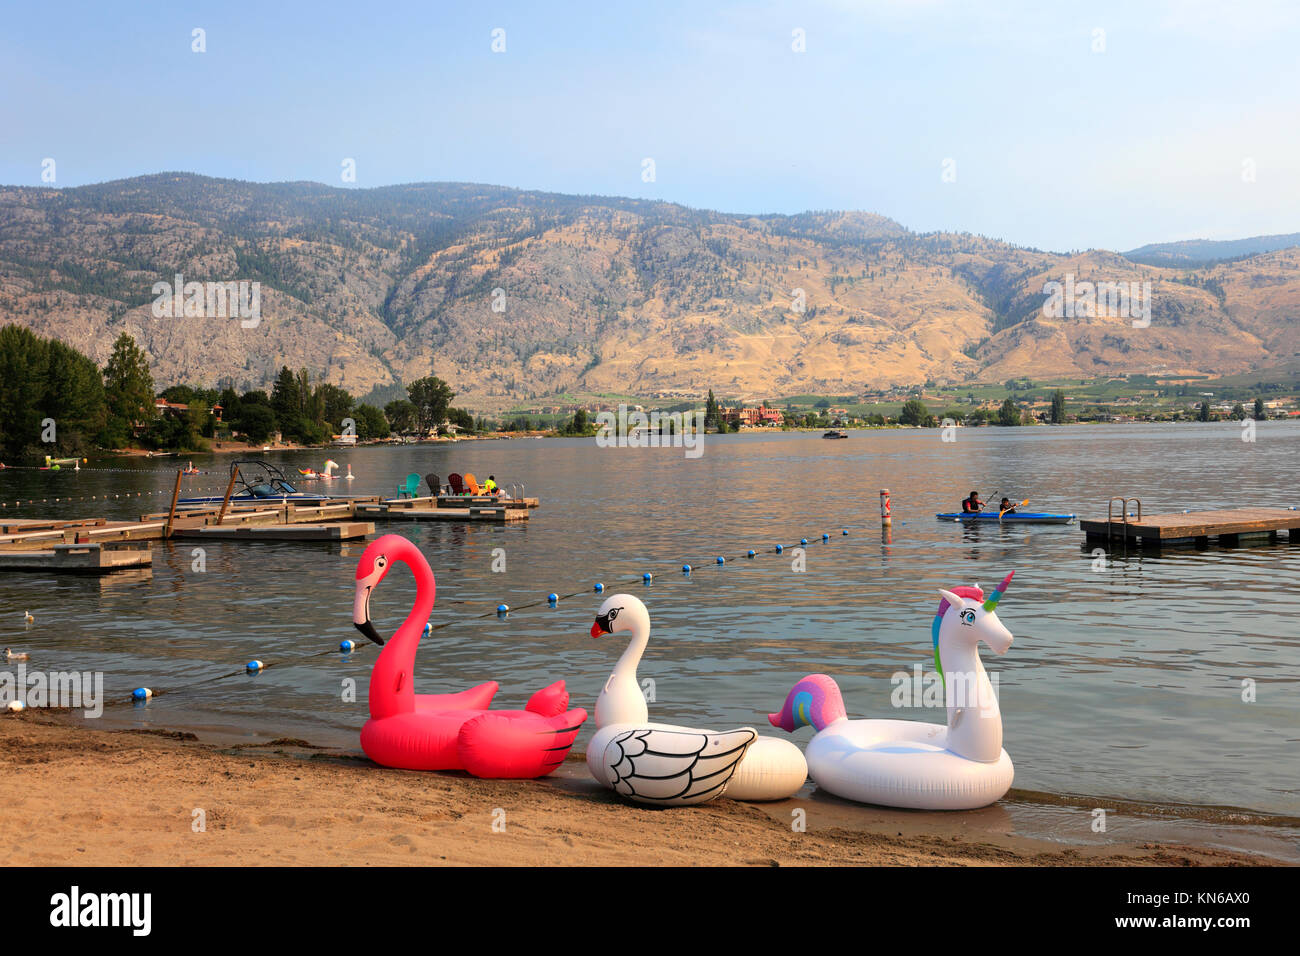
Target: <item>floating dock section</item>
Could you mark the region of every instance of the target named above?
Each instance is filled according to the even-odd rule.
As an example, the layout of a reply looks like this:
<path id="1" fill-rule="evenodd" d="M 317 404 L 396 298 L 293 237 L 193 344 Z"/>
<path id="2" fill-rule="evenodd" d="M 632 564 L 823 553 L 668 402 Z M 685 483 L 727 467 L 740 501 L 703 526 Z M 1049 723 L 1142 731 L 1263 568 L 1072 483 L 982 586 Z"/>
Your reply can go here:
<path id="1" fill-rule="evenodd" d="M 0 520 L 0 570 L 37 570 L 100 573 L 151 566 L 151 552 L 132 546 L 136 543 L 178 538 L 185 540 L 335 542 L 363 539 L 375 534 L 375 521 L 402 521 L 481 522 L 503 524 L 526 522 L 539 499 L 507 499 L 484 496 L 454 496 L 382 499 L 372 496 L 298 500 L 274 499 L 184 508 L 143 515 L 136 521 L 99 518 L 55 519 L 20 518 Z"/>
<path id="2" fill-rule="evenodd" d="M 1280 531 L 1286 531 L 1290 542 L 1300 544 L 1300 511 L 1281 508 L 1244 508 L 1222 510 L 1146 515 L 1137 514 L 1111 515 L 1105 520 L 1080 520 L 1088 544 L 1120 541 L 1146 547 L 1169 545 L 1207 546 L 1212 538 L 1222 545 L 1235 545 L 1252 540 L 1276 541 Z"/>
<path id="3" fill-rule="evenodd" d="M 0 571 L 52 571 L 65 573 L 103 574 L 114 571 L 150 568 L 152 564 L 152 552 L 146 549 L 107 549 L 95 544 L 61 544 L 49 549 L 0 550 Z"/>

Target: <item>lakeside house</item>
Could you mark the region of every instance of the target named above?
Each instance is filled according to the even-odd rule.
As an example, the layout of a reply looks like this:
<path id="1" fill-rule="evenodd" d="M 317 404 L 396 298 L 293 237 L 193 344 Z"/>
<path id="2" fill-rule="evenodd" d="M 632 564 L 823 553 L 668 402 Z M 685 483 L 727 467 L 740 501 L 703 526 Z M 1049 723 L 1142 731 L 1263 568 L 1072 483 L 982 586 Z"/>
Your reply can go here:
<path id="1" fill-rule="evenodd" d="M 721 416 L 728 424 L 752 427 L 780 427 L 784 421 L 784 415 L 779 409 L 768 408 L 764 403 L 756 408 L 730 407 L 720 409 Z"/>
<path id="2" fill-rule="evenodd" d="M 154 402 L 155 418 L 167 414 L 178 416 L 184 415 L 190 408 L 188 404 L 171 402 L 161 397 L 156 397 Z M 215 404 L 208 409 L 208 413 L 214 417 L 217 422 L 221 422 L 223 409 L 220 404 Z"/>

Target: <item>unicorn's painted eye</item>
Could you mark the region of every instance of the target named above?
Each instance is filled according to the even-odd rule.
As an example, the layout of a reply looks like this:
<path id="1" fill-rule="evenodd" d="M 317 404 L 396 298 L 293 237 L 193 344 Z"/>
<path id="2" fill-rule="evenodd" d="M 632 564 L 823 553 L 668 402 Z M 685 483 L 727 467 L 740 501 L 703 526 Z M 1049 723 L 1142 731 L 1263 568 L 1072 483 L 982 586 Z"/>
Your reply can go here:
<path id="1" fill-rule="evenodd" d="M 977 615 L 974 610 L 969 608 L 963 610 L 959 616 L 964 624 L 973 624 Z"/>

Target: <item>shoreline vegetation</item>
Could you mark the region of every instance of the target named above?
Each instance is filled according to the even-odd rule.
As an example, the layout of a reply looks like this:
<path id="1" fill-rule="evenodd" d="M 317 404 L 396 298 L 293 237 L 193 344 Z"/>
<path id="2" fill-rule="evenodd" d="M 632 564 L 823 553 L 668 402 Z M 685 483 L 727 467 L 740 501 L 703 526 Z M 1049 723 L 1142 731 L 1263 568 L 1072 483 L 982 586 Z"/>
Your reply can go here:
<path id="1" fill-rule="evenodd" d="M 0 720 L 0 799 L 14 833 L 41 833 L 41 840 L 10 840 L 4 856 L 7 865 L 233 865 L 651 865 L 1228 866 L 1277 865 L 1272 859 L 1206 846 L 1146 841 L 1077 846 L 1007 833 L 935 825 L 932 816 L 885 810 L 860 814 L 849 824 L 834 801 L 787 801 L 765 805 L 723 799 L 685 812 L 632 807 L 592 781 L 561 774 L 535 781 L 483 780 L 465 774 L 401 771 L 381 768 L 354 752 L 320 748 L 294 738 L 227 746 L 200 741 L 194 734 L 159 730 L 91 729 L 62 714 L 26 712 Z M 806 833 L 791 827 L 791 807 L 807 806 Z"/>
<path id="2" fill-rule="evenodd" d="M 105 368 L 65 344 L 11 324 L 0 329 L 0 462 L 7 464 L 115 453 L 185 455 L 298 449 L 441 440 L 596 436 L 598 414 L 613 411 L 612 396 L 546 408 L 546 412 L 507 412 L 494 420 L 451 404 L 457 392 L 435 375 L 406 384 L 405 395 L 380 406 L 356 399 L 345 389 L 283 365 L 271 390 L 172 385 L 157 395 L 146 355 L 125 331 L 117 338 Z M 709 390 L 701 410 L 698 400 L 630 408 L 654 422 L 657 415 L 702 415 L 706 432 L 924 427 L 929 428 L 1194 421 L 1200 422 L 1293 419 L 1300 415 L 1296 397 L 1279 385 L 1266 383 L 1196 392 L 1208 383 L 1151 389 L 1160 383 L 1141 376 L 1103 382 L 1080 380 L 1078 390 L 1015 379 L 998 386 L 917 386 L 900 395 L 822 397 L 813 394 L 766 400 L 756 408 L 728 407 Z"/>

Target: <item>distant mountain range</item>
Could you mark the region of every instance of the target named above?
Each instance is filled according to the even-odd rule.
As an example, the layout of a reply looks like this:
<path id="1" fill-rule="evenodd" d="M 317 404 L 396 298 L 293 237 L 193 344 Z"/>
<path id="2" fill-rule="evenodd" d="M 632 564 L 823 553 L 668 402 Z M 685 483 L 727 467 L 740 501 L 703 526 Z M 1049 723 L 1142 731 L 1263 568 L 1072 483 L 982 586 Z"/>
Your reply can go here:
<path id="1" fill-rule="evenodd" d="M 1223 241 L 1205 240 L 1194 240 L 1146 245 L 1125 253 L 1125 257 L 1137 262 L 1174 267 L 1207 264 L 1258 255 L 1264 253 L 1300 246 L 1300 233 L 1293 233 Z"/>
<path id="2" fill-rule="evenodd" d="M 148 352 L 157 382 L 265 387 L 282 364 L 306 369 L 361 396 L 434 372 L 454 384 L 458 405 L 491 412 L 563 393 L 720 396 L 759 399 L 800 393 L 849 394 L 899 385 L 1139 373 L 1222 374 L 1286 366 L 1300 354 L 1300 236 L 1153 245 L 1129 252 L 1047 253 L 969 234 L 914 233 L 890 219 L 866 213 L 823 211 L 790 216 L 723 214 L 646 200 L 562 195 L 459 183 L 432 183 L 359 190 L 304 183 L 259 184 L 167 173 L 69 189 L 0 187 L 0 318 L 58 337 L 104 363 L 115 335 L 128 329 Z M 179 275 L 187 282 L 260 282 L 260 323 L 212 317 L 154 318 L 155 284 Z M 1150 327 L 1079 298 L 1089 282 L 1151 284 Z M 1064 315 L 1044 314 L 1045 285 L 1067 281 L 1075 296 Z"/>

